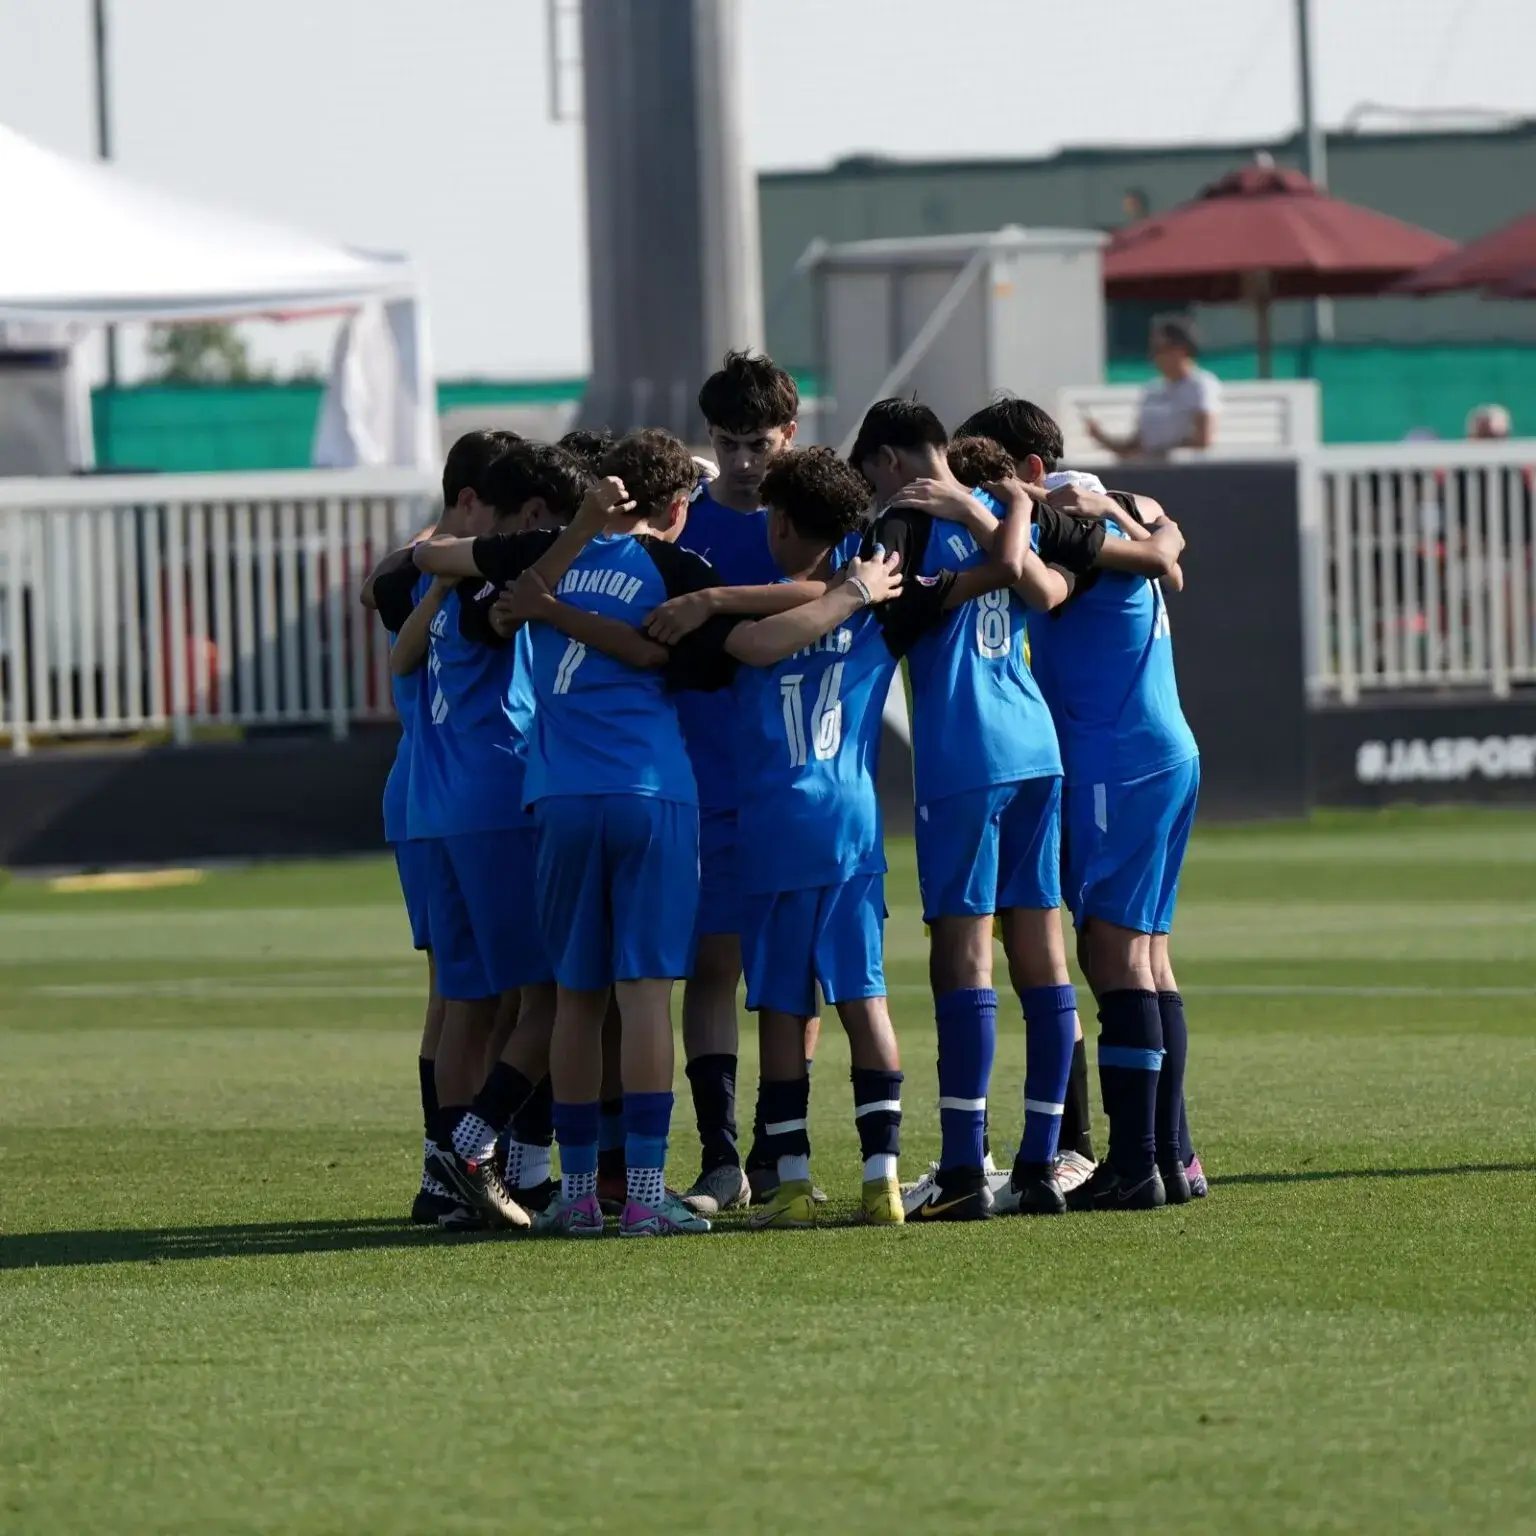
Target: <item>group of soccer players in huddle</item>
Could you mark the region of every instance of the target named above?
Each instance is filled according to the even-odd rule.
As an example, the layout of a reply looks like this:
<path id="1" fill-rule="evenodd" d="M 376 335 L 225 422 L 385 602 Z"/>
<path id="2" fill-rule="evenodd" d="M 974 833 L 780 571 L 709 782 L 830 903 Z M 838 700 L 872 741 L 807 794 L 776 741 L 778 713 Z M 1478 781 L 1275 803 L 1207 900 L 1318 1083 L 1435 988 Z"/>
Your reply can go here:
<path id="1" fill-rule="evenodd" d="M 848 1034 L 865 1221 L 881 1224 L 1156 1207 L 1206 1194 L 1183 1106 L 1187 1030 L 1167 943 L 1199 782 L 1197 747 L 1179 706 L 1162 584 L 1180 585 L 1181 532 L 1156 503 L 1059 470 L 1060 428 L 1027 400 L 995 399 L 950 435 L 927 406 L 893 398 L 870 408 L 846 461 L 825 447 L 797 448 L 795 381 L 766 358 L 732 352 L 698 397 L 718 469 L 665 432 L 573 433 L 551 445 L 492 431 L 467 434 L 449 451 L 436 529 L 380 562 L 361 594 L 388 628 L 402 738 L 383 807 L 417 946 L 429 955 L 432 985 L 419 1066 L 426 1139 L 416 1221 L 577 1236 L 702 1234 L 718 1212 L 750 1205 L 749 1226 L 810 1227 L 824 1198 L 811 1179 L 808 1107 L 821 993 Z M 876 778 L 885 704 L 903 658 L 910 687 L 916 850 L 937 1026 L 941 1157 L 905 1186 L 898 1177 L 903 1074 L 884 984 L 885 858 Z M 1027 1056 L 1021 1144 L 1010 1170 L 993 1164 L 986 1107 L 996 1042 L 995 933 L 1023 1014 Z M 683 978 L 682 1035 L 702 1154 L 699 1178 L 681 1194 L 664 1181 L 674 1088 L 673 987 Z M 1059 912 L 1064 892 L 1100 1021 L 1097 1061 L 1109 1146 L 1096 1164 L 1089 1135 L 1087 1063 Z M 758 1019 L 759 1085 L 746 1160 L 737 1139 L 738 984 Z"/>

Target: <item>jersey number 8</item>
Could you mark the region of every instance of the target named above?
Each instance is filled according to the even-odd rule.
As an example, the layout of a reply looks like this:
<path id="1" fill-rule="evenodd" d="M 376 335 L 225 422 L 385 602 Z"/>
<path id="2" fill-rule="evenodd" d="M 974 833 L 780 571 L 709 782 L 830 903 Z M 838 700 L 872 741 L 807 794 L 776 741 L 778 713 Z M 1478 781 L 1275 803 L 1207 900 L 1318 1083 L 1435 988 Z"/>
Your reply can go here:
<path id="1" fill-rule="evenodd" d="M 977 643 L 980 654 L 989 659 L 1005 658 L 1011 650 L 1012 620 L 1009 593 L 1005 588 L 982 594 L 977 600 Z"/>
<path id="2" fill-rule="evenodd" d="M 831 665 L 822 676 L 812 713 L 810 750 L 819 761 L 836 757 L 841 741 L 842 711 L 840 694 L 844 663 L 839 661 Z M 809 759 L 802 696 L 803 673 L 780 678 L 781 699 L 791 766 L 804 767 Z"/>

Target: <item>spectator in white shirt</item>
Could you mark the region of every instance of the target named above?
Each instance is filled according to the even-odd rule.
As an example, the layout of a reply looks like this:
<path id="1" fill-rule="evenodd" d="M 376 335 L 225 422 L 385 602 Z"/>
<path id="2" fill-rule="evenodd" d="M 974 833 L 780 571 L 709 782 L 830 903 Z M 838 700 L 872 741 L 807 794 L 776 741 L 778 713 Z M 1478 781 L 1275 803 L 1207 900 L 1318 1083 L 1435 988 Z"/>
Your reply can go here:
<path id="1" fill-rule="evenodd" d="M 1103 430 L 1092 418 L 1085 418 L 1085 428 L 1097 443 L 1122 458 L 1160 458 L 1179 448 L 1208 448 L 1213 444 L 1221 405 L 1220 380 L 1197 365 L 1198 339 L 1192 322 L 1182 317 L 1166 317 L 1154 322 L 1151 333 L 1151 356 L 1160 378 L 1145 390 L 1140 401 L 1136 429 L 1129 437 L 1117 437 Z"/>

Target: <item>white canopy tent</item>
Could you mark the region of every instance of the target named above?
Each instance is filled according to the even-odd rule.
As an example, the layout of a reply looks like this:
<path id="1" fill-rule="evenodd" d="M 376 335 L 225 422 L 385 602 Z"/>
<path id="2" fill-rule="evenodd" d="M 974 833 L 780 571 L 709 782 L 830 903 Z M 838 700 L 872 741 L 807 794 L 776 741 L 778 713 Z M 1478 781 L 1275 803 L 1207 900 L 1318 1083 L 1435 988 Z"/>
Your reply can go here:
<path id="1" fill-rule="evenodd" d="M 112 167 L 59 156 L 0 124 L 0 207 L 5 213 L 5 236 L 0 241 L 0 326 L 35 339 L 41 325 L 57 339 L 77 340 L 85 328 L 114 324 L 260 316 L 278 318 L 346 310 L 350 316 L 338 340 L 332 378 L 316 435 L 315 463 L 330 467 L 391 464 L 431 468 L 439 457 L 433 375 L 415 276 L 407 260 L 361 253 L 273 224 L 202 204 L 140 184 Z"/>

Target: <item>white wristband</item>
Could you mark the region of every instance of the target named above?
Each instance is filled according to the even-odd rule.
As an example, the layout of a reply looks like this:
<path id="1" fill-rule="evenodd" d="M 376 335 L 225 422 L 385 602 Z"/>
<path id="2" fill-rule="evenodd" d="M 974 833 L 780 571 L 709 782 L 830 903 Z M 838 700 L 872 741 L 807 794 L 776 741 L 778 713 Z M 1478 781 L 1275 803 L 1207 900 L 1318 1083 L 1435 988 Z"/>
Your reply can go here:
<path id="1" fill-rule="evenodd" d="M 861 578 L 854 576 L 849 576 L 846 583 L 859 594 L 863 606 L 871 606 L 873 599 L 872 594 L 868 586 Z"/>

